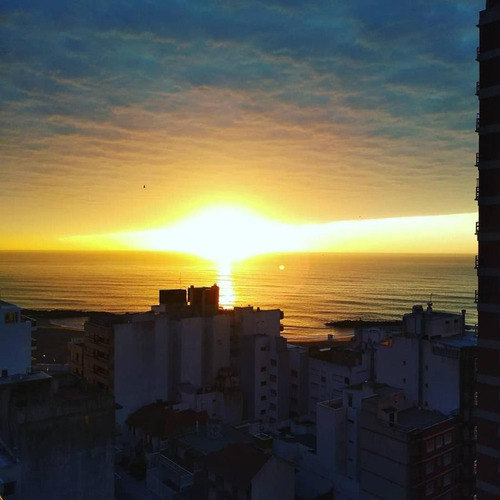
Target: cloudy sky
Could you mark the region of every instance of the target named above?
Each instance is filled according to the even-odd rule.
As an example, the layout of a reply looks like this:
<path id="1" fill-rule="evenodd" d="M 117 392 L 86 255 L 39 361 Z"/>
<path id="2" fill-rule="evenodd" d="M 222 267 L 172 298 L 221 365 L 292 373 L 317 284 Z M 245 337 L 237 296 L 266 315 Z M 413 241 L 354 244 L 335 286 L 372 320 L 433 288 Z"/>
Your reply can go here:
<path id="1" fill-rule="evenodd" d="M 304 225 L 402 217 L 471 214 L 477 210 L 474 202 L 476 137 L 474 129 L 477 100 L 474 94 L 478 68 L 475 59 L 478 11 L 485 7 L 483 0 L 217 0 L 130 0 L 124 1 L 6 0 L 2 1 L 1 67 L 2 134 L 0 174 L 3 248 L 34 248 L 55 245 L 65 237 L 150 230 L 168 226 L 207 206 L 240 205 L 287 224 Z"/>

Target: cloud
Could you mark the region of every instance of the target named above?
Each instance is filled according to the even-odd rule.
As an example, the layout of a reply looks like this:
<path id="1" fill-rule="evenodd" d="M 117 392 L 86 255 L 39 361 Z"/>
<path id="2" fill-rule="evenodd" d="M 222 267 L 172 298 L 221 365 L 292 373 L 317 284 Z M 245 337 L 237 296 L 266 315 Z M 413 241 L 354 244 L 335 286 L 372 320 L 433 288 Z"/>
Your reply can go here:
<path id="1" fill-rule="evenodd" d="M 86 2 L 9 0 L 3 3 L 2 60 L 2 159 L 0 181 L 10 194 L 0 208 L 14 212 L 24 226 L 33 207 L 26 199 L 37 199 L 43 205 L 69 206 L 79 224 L 87 224 L 102 211 L 110 214 L 108 225 L 138 227 L 140 221 L 172 217 L 204 199 L 233 196 L 294 220 L 325 221 L 354 217 L 451 213 L 472 210 L 473 158 L 477 141 L 472 129 L 477 104 L 472 92 L 477 67 L 474 58 L 477 11 L 483 6 L 471 1 L 390 1 L 381 6 L 379 2 L 267 1 L 92 1 Z M 146 202 L 127 198 L 145 179 L 153 179 L 158 191 Z M 34 220 L 40 225 L 44 211 L 35 209 Z M 124 216 L 119 218 L 110 204 L 121 207 Z M 63 209 L 55 221 L 66 222 Z"/>

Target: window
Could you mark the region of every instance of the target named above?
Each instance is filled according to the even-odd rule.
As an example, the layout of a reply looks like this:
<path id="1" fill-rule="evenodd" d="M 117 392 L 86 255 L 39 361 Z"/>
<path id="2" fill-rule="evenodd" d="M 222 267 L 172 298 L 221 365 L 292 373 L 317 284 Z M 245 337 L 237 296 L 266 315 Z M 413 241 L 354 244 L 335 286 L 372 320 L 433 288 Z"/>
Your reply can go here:
<path id="1" fill-rule="evenodd" d="M 403 366 L 406 366 L 406 362 L 404 359 L 402 362 Z"/>
<path id="2" fill-rule="evenodd" d="M 261 372 L 265 372 L 267 371 L 267 367 L 266 366 L 262 366 L 260 370 Z"/>
<path id="3" fill-rule="evenodd" d="M 430 495 L 433 494 L 434 490 L 434 483 L 432 480 L 431 482 L 427 484 L 426 489 L 426 495 Z"/>
<path id="4" fill-rule="evenodd" d="M 294 383 L 291 385 L 293 391 L 299 390 L 298 389 L 298 385 Z"/>
<path id="5" fill-rule="evenodd" d="M 271 382 L 276 382 L 276 375 L 271 374 L 270 377 L 269 376 Z"/>
<path id="6" fill-rule="evenodd" d="M 478 434 L 478 429 L 476 424 L 473 428 L 473 440 L 476 440 L 477 442 Z"/>
<path id="7" fill-rule="evenodd" d="M 446 453 L 443 458 L 443 465 L 446 466 L 447 466 L 451 464 L 451 453 Z"/>
<path id="8" fill-rule="evenodd" d="M 353 401 L 353 399 L 352 394 L 349 394 L 348 397 L 348 406 L 351 407 L 352 407 Z"/>
<path id="9" fill-rule="evenodd" d="M 474 393 L 474 406 L 478 406 L 478 393 L 476 390 Z"/>
<path id="10" fill-rule="evenodd" d="M 451 443 L 452 441 L 452 433 L 450 432 L 446 432 L 444 436 L 444 444 L 447 445 Z"/>
<path id="11" fill-rule="evenodd" d="M 260 351 L 267 351 L 267 347 L 265 346 L 261 346 L 260 349 Z"/>
<path id="12" fill-rule="evenodd" d="M 267 414 L 266 413 L 266 410 L 264 409 L 262 410 L 261 410 L 260 414 L 263 415 Z"/>
<path id="13" fill-rule="evenodd" d="M 434 461 L 430 460 L 432 461 L 427 462 L 426 467 L 426 474 L 430 474 L 431 473 L 434 471 Z"/>
<path id="14" fill-rule="evenodd" d="M 348 385 L 349 383 L 350 385 L 350 378 L 348 377 L 344 377 L 344 383 Z"/>
<path id="15" fill-rule="evenodd" d="M 17 318 L 17 313 L 15 312 L 7 312 L 5 315 L 5 322 L 6 324 L 13 323 L 17 323 L 18 319 Z"/>
<path id="16" fill-rule="evenodd" d="M 297 370 L 293 369 L 292 368 L 291 373 L 292 377 L 297 377 L 298 375 L 298 374 Z"/>
<path id="17" fill-rule="evenodd" d="M 325 376 L 321 376 L 321 382 L 324 383 L 326 382 L 326 377 Z"/>
<path id="18" fill-rule="evenodd" d="M 443 445 L 443 436 L 437 436 L 435 442 L 436 449 L 438 449 L 442 447 Z"/>
<path id="19" fill-rule="evenodd" d="M 15 494 L 16 490 L 16 482 L 14 481 L 10 481 L 12 482 L 7 482 L 3 485 L 4 487 L 4 489 L 3 494 L 5 498 L 10 495 L 11 495 Z"/>
<path id="20" fill-rule="evenodd" d="M 431 452 L 434 451 L 435 448 L 434 439 L 429 439 L 426 443 L 426 450 L 427 452 Z"/>
<path id="21" fill-rule="evenodd" d="M 403 379 L 403 383 L 406 383 L 406 379 L 405 376 Z"/>
<path id="22" fill-rule="evenodd" d="M 428 383 L 425 383 L 425 388 L 428 388 Z"/>
<path id="23" fill-rule="evenodd" d="M 276 367 L 277 365 L 277 361 L 276 359 L 272 359 L 270 360 L 271 366 Z"/>
<path id="24" fill-rule="evenodd" d="M 474 459 L 473 466 L 473 474 L 476 475 L 477 475 L 477 471 L 478 463 L 477 458 L 475 461 Z"/>
<path id="25" fill-rule="evenodd" d="M 265 381 L 261 381 L 260 385 L 262 386 L 266 386 L 267 384 L 267 382 Z"/>
<path id="26" fill-rule="evenodd" d="M 265 401 L 267 399 L 266 395 L 264 395 L 260 397 L 261 401 Z"/>

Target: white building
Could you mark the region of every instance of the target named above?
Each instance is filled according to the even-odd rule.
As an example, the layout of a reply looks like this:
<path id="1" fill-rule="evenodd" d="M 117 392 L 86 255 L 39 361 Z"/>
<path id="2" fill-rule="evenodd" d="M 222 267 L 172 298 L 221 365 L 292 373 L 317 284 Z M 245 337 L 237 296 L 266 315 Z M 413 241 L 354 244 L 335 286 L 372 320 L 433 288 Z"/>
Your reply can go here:
<path id="1" fill-rule="evenodd" d="M 371 354 L 369 350 L 356 349 L 346 346 L 336 344 L 333 346 L 320 349 L 310 349 L 309 354 L 309 413 L 313 419 L 316 415 L 317 403 L 341 397 L 343 389 L 349 385 L 361 383 L 369 380 L 370 370 Z"/>
<path id="2" fill-rule="evenodd" d="M 267 426 L 275 427 L 288 420 L 290 413 L 290 404 L 291 374 L 290 359 L 286 339 L 280 335 L 282 327 L 280 321 L 283 317 L 283 313 L 279 310 L 272 310 L 264 311 L 250 307 L 234 308 L 233 333 L 231 344 L 232 364 L 239 377 L 244 397 L 244 417 L 248 419 L 259 419 Z"/>
<path id="3" fill-rule="evenodd" d="M 32 326 L 31 322 L 22 320 L 21 315 L 21 309 L 17 306 L 4 301 L 0 299 L 0 373 L 4 376 L 27 373 L 31 371 L 31 342 Z"/>
<path id="4" fill-rule="evenodd" d="M 465 310 L 460 315 L 434 311 L 430 302 L 425 312 L 421 306 L 414 306 L 412 313 L 403 315 L 403 333 L 377 346 L 376 357 L 376 376 L 378 382 L 391 384 L 402 388 L 414 404 L 425 409 L 435 410 L 448 414 L 460 408 L 461 358 L 460 351 L 464 348 L 476 346 L 477 340 L 474 335 L 465 333 Z"/>

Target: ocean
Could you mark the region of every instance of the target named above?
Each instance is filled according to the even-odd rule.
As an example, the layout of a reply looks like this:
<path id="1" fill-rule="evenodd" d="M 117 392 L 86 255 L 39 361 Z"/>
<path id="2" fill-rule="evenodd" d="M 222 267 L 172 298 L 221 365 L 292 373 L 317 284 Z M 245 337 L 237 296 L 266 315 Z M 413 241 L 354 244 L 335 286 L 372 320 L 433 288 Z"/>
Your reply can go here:
<path id="1" fill-rule="evenodd" d="M 324 323 L 333 320 L 356 319 L 370 320 L 399 319 L 415 305 L 432 300 L 434 309 L 458 313 L 463 309 L 467 309 L 467 324 L 475 324 L 478 319 L 473 297 L 477 282 L 473 256 L 453 255 L 343 254 L 321 253 L 265 255 L 234 263 L 221 269 L 215 264 L 198 258 L 179 254 L 153 252 L 0 252 L 0 293 L 3 300 L 31 309 L 69 309 L 87 311 L 132 312 L 145 311 L 158 302 L 158 290 L 164 288 L 186 288 L 190 286 L 210 286 L 216 282 L 220 287 L 221 305 L 226 308 L 249 305 L 263 309 L 280 307 L 284 312 L 284 335 L 290 338 L 324 338 L 331 331 Z"/>

